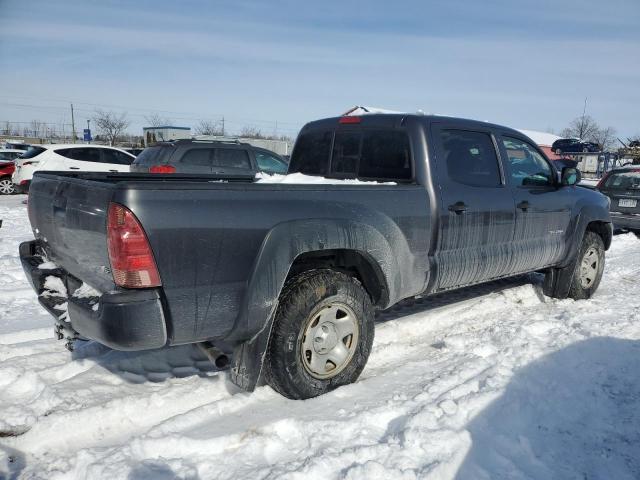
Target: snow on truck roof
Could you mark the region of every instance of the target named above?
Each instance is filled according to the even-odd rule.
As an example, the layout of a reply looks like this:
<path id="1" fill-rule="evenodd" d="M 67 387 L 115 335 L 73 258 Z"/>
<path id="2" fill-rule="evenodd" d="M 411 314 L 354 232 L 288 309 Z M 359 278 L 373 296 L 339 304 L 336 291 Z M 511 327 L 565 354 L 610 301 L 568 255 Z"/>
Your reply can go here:
<path id="1" fill-rule="evenodd" d="M 355 106 L 342 114 L 342 116 L 358 116 L 376 114 L 413 114 L 422 115 L 426 114 L 422 110 L 418 110 L 415 112 L 404 112 L 385 109 L 376 107 L 360 106 Z M 554 141 L 563 138 L 554 134 L 545 132 L 541 132 L 533 130 L 523 129 L 514 129 L 527 136 L 539 146 L 551 146 Z M 436 115 L 439 116 L 447 116 L 445 115 Z"/>

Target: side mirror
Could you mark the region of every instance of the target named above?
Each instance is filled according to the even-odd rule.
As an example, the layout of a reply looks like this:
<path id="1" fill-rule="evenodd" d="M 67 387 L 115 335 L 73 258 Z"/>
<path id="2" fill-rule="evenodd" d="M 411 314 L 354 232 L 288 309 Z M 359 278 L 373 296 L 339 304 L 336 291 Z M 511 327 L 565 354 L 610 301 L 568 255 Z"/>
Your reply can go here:
<path id="1" fill-rule="evenodd" d="M 563 167 L 561 175 L 561 186 L 570 186 L 575 185 L 580 182 L 581 178 L 581 173 L 577 168 L 571 167 Z"/>

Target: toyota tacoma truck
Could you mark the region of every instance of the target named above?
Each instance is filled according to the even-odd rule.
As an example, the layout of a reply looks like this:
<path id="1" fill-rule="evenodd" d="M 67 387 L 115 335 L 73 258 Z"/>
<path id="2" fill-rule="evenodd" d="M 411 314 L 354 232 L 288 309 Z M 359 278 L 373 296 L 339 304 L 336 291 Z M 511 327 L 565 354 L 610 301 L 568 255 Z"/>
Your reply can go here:
<path id="1" fill-rule="evenodd" d="M 144 350 L 191 343 L 203 345 L 220 366 L 229 360 L 231 381 L 249 391 L 264 382 L 291 399 L 311 398 L 357 380 L 367 361 L 374 338 L 374 313 L 409 297 L 427 295 L 529 272 L 544 272 L 543 293 L 556 298 L 588 299 L 598 288 L 612 236 L 608 199 L 599 192 L 575 186 L 581 177 L 575 168 L 556 169 L 529 137 L 503 126 L 456 118 L 407 114 L 373 114 L 332 118 L 307 123 L 301 131 L 292 154 L 289 172 L 317 178 L 317 183 L 268 183 L 249 176 L 199 176 L 179 174 L 37 172 L 30 187 L 28 210 L 35 239 L 19 245 L 22 264 L 43 306 L 55 317 L 57 335 L 70 341 L 78 338 L 91 339 L 117 350 Z"/>

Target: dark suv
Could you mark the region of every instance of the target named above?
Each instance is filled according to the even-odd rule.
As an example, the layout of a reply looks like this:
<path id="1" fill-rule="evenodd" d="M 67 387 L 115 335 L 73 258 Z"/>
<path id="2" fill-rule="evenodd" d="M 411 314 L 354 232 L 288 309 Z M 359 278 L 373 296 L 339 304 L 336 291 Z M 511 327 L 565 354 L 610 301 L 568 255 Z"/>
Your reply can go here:
<path id="1" fill-rule="evenodd" d="M 599 152 L 601 149 L 597 143 L 591 142 L 584 142 L 578 139 L 572 138 L 567 139 L 560 139 L 555 141 L 552 145 L 553 152 L 557 154 L 568 153 L 576 153 Z"/>
<path id="2" fill-rule="evenodd" d="M 240 174 L 262 172 L 273 174 L 287 174 L 288 164 L 282 157 L 271 151 L 235 141 L 228 141 L 176 140 L 178 141 L 162 142 L 147 148 L 139 154 L 131 166 L 131 172 L 210 174 Z"/>

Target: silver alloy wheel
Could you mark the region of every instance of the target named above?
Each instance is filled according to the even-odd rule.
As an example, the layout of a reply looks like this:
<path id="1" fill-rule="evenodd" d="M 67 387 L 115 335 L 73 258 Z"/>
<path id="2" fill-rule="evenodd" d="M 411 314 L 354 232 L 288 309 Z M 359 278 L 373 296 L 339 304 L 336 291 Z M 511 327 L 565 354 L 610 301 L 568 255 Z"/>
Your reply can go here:
<path id="1" fill-rule="evenodd" d="M 14 187 L 13 182 L 9 179 L 4 179 L 0 180 L 0 194 L 7 195 L 14 193 Z"/>
<path id="2" fill-rule="evenodd" d="M 301 352 L 302 362 L 307 372 L 312 376 L 319 379 L 325 379 L 333 377 L 339 373 L 350 363 L 358 343 L 359 329 L 357 318 L 352 309 L 343 303 L 336 302 L 315 311 L 308 319 L 303 335 Z"/>
<path id="3" fill-rule="evenodd" d="M 600 260 L 598 250 L 594 247 L 590 247 L 585 253 L 581 262 L 580 269 L 580 282 L 582 287 L 586 289 L 590 288 L 596 280 L 598 273 Z"/>

